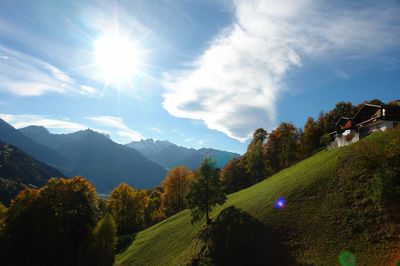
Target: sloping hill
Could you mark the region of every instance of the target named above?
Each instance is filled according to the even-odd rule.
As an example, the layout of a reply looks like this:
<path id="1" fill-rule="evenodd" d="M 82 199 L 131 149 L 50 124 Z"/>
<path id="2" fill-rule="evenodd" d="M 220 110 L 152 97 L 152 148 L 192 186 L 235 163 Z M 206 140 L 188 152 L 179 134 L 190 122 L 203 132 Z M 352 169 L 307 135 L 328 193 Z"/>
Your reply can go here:
<path id="1" fill-rule="evenodd" d="M 0 202 L 7 206 L 12 198 L 14 198 L 19 192 L 27 187 L 35 188 L 44 186 L 51 177 L 62 177 L 66 176 L 56 169 L 36 160 L 15 146 L 0 142 Z"/>
<path id="2" fill-rule="evenodd" d="M 228 161 L 230 159 L 235 156 L 240 158 L 240 154 L 208 148 L 194 149 L 176 145 L 168 141 L 164 141 L 149 139 L 146 140 L 136 141 L 127 144 L 125 145 L 140 152 L 153 161 L 167 168 L 171 169 L 176 166 L 186 166 L 193 170 L 198 168 L 201 164 L 201 161 L 206 157 L 210 157 L 217 161 L 217 167 L 222 168 Z"/>
<path id="3" fill-rule="evenodd" d="M 211 216 L 215 219 L 222 209 L 232 206 L 264 224 L 266 232 L 277 237 L 264 237 L 265 241 L 261 246 L 267 254 L 271 254 L 271 249 L 281 249 L 274 257 L 272 265 L 284 265 L 283 260 L 290 258 L 292 262 L 286 265 L 340 265 L 339 259 L 350 261 L 355 258 L 357 265 L 395 265 L 400 258 L 400 199 L 386 207 L 378 207 L 370 196 L 372 179 L 364 175 L 356 178 L 352 175 L 338 174 L 344 165 L 343 156 L 363 147 L 375 147 L 378 155 L 400 147 L 400 130 L 388 132 L 376 133 L 355 144 L 330 151 L 325 150 L 282 171 L 254 186 L 230 195 L 224 206 L 215 208 Z M 138 233 L 132 245 L 117 258 L 117 265 L 170 265 L 185 264 L 201 253 L 199 245 L 198 232 L 204 225 L 204 221 L 194 225 L 190 225 L 190 212 L 186 210 L 156 225 Z M 274 207 L 275 201 L 282 196 L 286 201 L 286 205 L 282 210 Z M 392 162 L 400 164 L 397 154 Z"/>

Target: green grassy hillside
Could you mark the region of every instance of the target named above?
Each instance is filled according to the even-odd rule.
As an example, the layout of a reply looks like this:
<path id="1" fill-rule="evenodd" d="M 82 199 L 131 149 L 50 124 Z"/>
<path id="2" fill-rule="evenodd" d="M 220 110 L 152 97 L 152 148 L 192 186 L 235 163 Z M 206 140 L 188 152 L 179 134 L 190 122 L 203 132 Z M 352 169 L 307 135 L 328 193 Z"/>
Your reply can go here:
<path id="1" fill-rule="evenodd" d="M 330 151 L 324 150 L 305 160 L 276 174 L 260 183 L 249 188 L 230 195 L 224 206 L 215 208 L 212 214 L 214 218 L 224 209 L 232 205 L 264 224 L 267 231 L 278 237 L 267 239 L 268 244 L 262 246 L 267 254 L 272 245 L 285 251 L 277 257 L 276 265 L 280 265 L 279 256 L 293 257 L 292 264 L 305 265 L 340 265 L 339 257 L 347 252 L 353 254 L 358 265 L 395 265 L 400 258 L 400 204 L 399 199 L 384 207 L 379 207 L 373 198 L 371 173 L 346 173 L 345 164 L 352 152 L 359 151 L 365 155 L 364 148 L 375 147 L 375 152 L 379 158 L 378 165 L 390 160 L 399 165 L 399 156 L 387 159 L 382 154 L 391 153 L 393 148 L 400 147 L 400 131 L 376 133 L 355 144 Z M 197 252 L 195 235 L 204 225 L 204 221 L 194 225 L 190 225 L 190 212 L 186 210 L 154 226 L 137 234 L 131 246 L 117 257 L 116 265 L 174 265 L 186 262 L 186 258 Z M 282 209 L 275 209 L 274 204 L 279 197 L 286 199 L 286 206 Z"/>

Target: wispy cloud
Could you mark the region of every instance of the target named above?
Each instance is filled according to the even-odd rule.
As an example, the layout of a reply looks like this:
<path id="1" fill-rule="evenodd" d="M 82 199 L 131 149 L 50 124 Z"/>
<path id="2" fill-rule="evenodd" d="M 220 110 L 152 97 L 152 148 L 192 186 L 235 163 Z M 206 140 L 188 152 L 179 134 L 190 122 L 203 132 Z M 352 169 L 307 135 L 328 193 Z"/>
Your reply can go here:
<path id="1" fill-rule="evenodd" d="M 49 129 L 61 129 L 65 131 L 73 132 L 75 131 L 87 129 L 88 127 L 82 124 L 72 122 L 63 120 L 54 119 L 48 116 L 35 115 L 29 114 L 17 114 L 19 115 L 12 114 L 8 114 L 0 113 L 0 118 L 1 118 L 16 128 L 20 128 L 32 125 L 43 126 Z M 103 133 L 105 131 L 100 130 L 95 130 Z"/>
<path id="2" fill-rule="evenodd" d="M 0 59 L 0 91 L 1 91 L 22 96 L 38 96 L 50 92 L 63 94 L 67 93 L 87 95 L 91 96 L 95 95 L 99 95 L 99 92 L 93 88 L 86 85 L 80 85 L 67 74 L 56 67 L 48 63 L 31 56 L 8 48 L 0 44 L 0 54 L 2 55 Z"/>
<path id="3" fill-rule="evenodd" d="M 159 133 L 157 134 L 161 134 L 164 132 L 162 130 L 157 127 L 150 127 L 149 129 L 153 131 Z"/>
<path id="4" fill-rule="evenodd" d="M 261 126 L 269 130 L 275 126 L 276 114 L 276 100 L 284 87 L 284 77 L 290 69 L 317 61 L 333 62 L 367 60 L 389 51 L 400 45 L 400 16 L 400 7 L 396 1 L 370 1 L 351 3 L 344 1 L 339 4 L 326 1 L 270 0 L 234 0 L 236 21 L 231 27 L 221 32 L 202 55 L 194 63 L 191 69 L 167 73 L 163 84 L 166 89 L 163 106 L 173 116 L 202 120 L 208 128 L 217 130 L 243 142 L 249 137 L 254 129 Z"/>
<path id="5" fill-rule="evenodd" d="M 343 79 L 347 79 L 349 78 L 349 74 L 344 71 L 340 70 L 336 70 L 335 72 L 334 70 L 335 77 L 337 77 Z"/>
<path id="6" fill-rule="evenodd" d="M 181 131 L 177 129 L 172 129 L 172 131 L 182 137 L 184 136 L 184 133 Z"/>
<path id="7" fill-rule="evenodd" d="M 129 128 L 128 126 L 124 124 L 122 118 L 113 116 L 92 116 L 90 117 L 86 117 L 86 119 L 97 122 L 98 123 L 104 126 L 120 129 L 117 133 L 119 135 L 123 137 L 126 137 L 132 141 L 137 141 L 145 138 L 138 132 Z"/>

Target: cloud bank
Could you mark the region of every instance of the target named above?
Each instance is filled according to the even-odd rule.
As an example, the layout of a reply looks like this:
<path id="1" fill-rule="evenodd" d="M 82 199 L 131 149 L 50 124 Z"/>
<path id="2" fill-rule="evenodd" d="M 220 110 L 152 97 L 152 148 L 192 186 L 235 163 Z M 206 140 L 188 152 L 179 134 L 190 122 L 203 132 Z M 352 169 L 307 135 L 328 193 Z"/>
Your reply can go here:
<path id="1" fill-rule="evenodd" d="M 138 141 L 145 138 L 138 132 L 129 128 L 129 127 L 124 124 L 122 118 L 113 116 L 92 116 L 90 117 L 86 117 L 86 119 L 97 122 L 98 123 L 104 126 L 111 127 L 119 129 L 119 131 L 117 131 L 117 134 L 123 137 L 125 137 L 131 140 L 132 141 Z"/>
<path id="2" fill-rule="evenodd" d="M 48 129 L 62 129 L 68 132 L 73 132 L 81 130 L 84 130 L 88 128 L 87 126 L 81 124 L 63 120 L 53 119 L 46 116 L 27 114 L 21 114 L 17 115 L 0 113 L 0 118 L 3 119 L 8 123 L 12 125 L 16 128 L 21 128 L 26 127 L 31 125 L 42 126 L 46 127 Z M 105 131 L 99 130 L 95 130 L 103 133 Z"/>
<path id="3" fill-rule="evenodd" d="M 399 3 L 392 1 L 336 2 L 331 4 L 327 1 L 299 0 L 234 0 L 235 23 L 217 35 L 203 54 L 199 56 L 190 69 L 181 70 L 165 74 L 163 85 L 165 89 L 163 106 L 172 116 L 202 120 L 208 128 L 218 130 L 233 138 L 244 142 L 256 128 L 263 127 L 269 130 L 275 126 L 277 97 L 284 87 L 284 75 L 293 68 L 299 67 L 314 60 L 338 61 L 343 60 L 362 60 L 369 59 L 398 47 L 400 42 L 400 15 Z"/>

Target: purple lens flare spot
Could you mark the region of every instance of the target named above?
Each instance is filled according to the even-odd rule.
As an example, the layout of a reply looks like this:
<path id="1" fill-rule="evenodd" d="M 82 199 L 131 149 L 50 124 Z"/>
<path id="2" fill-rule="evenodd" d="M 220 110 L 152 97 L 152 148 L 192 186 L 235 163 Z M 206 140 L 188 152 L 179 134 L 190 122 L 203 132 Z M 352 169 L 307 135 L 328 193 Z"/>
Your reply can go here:
<path id="1" fill-rule="evenodd" d="M 275 208 L 278 209 L 283 209 L 285 206 L 286 205 L 285 200 L 284 198 L 278 198 L 275 202 Z"/>

